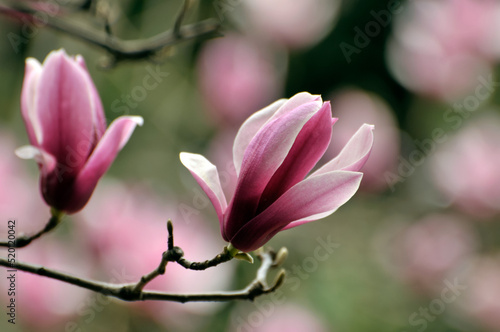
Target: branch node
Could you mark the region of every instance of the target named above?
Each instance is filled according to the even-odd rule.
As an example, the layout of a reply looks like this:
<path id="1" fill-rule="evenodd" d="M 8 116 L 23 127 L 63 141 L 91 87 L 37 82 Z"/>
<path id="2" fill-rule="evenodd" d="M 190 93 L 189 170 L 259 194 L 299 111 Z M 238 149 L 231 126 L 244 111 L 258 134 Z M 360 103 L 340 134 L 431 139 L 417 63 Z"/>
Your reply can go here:
<path id="1" fill-rule="evenodd" d="M 164 260 L 169 261 L 179 261 L 184 255 L 184 254 L 183 250 L 179 247 L 176 246 L 171 249 L 170 249 L 163 253 L 163 256 Z"/>

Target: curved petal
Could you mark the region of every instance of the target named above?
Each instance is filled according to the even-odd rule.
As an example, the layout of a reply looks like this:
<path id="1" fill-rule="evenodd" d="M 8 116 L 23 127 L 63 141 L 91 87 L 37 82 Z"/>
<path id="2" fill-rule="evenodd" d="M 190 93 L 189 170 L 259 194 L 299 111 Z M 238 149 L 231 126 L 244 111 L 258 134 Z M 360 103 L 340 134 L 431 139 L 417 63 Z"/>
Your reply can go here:
<path id="1" fill-rule="evenodd" d="M 323 106 L 303 127 L 285 159 L 273 176 L 267 185 L 260 199 L 257 213 L 264 210 L 280 196 L 295 184 L 303 180 L 324 154 L 331 140 L 333 120 L 331 114 L 330 102 L 325 102 Z"/>
<path id="2" fill-rule="evenodd" d="M 218 173 L 216 166 L 209 162 L 206 158 L 201 155 L 182 152 L 180 155 L 180 159 L 183 165 L 189 170 L 200 186 L 209 198 L 213 205 L 218 216 L 222 232 L 223 229 L 223 215 L 227 207 L 227 202 L 222 189 Z"/>
<path id="3" fill-rule="evenodd" d="M 267 122 L 273 115 L 287 100 L 285 99 L 280 99 L 249 117 L 241 126 L 235 138 L 233 146 L 233 160 L 236 170 L 236 174 L 239 175 L 244 154 L 246 149 L 255 135 Z"/>
<path id="4" fill-rule="evenodd" d="M 278 232 L 292 222 L 303 220 L 312 221 L 311 217 L 316 216 L 324 217 L 332 213 L 351 198 L 358 189 L 362 177 L 362 173 L 345 171 L 334 171 L 311 177 L 297 184 L 285 193 L 267 209 L 246 224 L 231 238 L 230 242 L 238 249 L 246 252 L 254 250 L 262 246 L 268 241 Z"/>
<path id="5" fill-rule="evenodd" d="M 75 212 L 81 209 L 86 204 L 99 180 L 108 169 L 118 153 L 128 141 L 136 126 L 144 124 L 141 116 L 123 116 L 114 120 L 99 142 L 81 171 L 76 177 L 73 189 L 73 196 L 71 205 L 66 208 L 66 212 Z"/>
<path id="6" fill-rule="evenodd" d="M 292 111 L 271 121 L 262 127 L 252 140 L 245 152 L 240 173 L 234 195 L 229 208 L 225 224 L 225 233 L 229 238 L 236 233 L 242 225 L 255 216 L 259 201 L 263 192 L 273 175 L 285 159 L 303 126 L 318 110 L 315 103 L 311 102 L 302 105 L 296 108 Z"/>
<path id="7" fill-rule="evenodd" d="M 63 49 L 49 54 L 44 63 L 37 90 L 35 103 L 43 134 L 40 144 L 43 149 L 53 155 L 60 163 L 65 164 L 77 172 L 82 168 L 93 147 L 92 143 L 95 142 L 95 133 L 93 121 L 93 99 L 89 82 L 86 78 L 86 72 L 70 58 L 66 54 Z"/>
<path id="8" fill-rule="evenodd" d="M 35 102 L 39 78 L 42 71 L 41 64 L 35 58 L 28 58 L 26 61 L 25 72 L 21 96 L 21 112 L 27 131 L 29 140 L 32 145 L 38 146 L 42 139 L 43 135 L 39 118 L 36 109 L 37 106 Z"/>
<path id="9" fill-rule="evenodd" d="M 312 102 L 316 104 L 317 109 L 320 109 L 323 103 L 320 95 L 313 95 L 307 92 L 300 92 L 291 97 L 274 115 L 273 118 L 285 115 L 301 105 Z"/>
<path id="10" fill-rule="evenodd" d="M 374 125 L 363 124 L 344 147 L 337 157 L 336 157 L 312 174 L 317 175 L 337 170 L 358 171 L 360 170 L 367 160 L 370 154 L 373 144 L 374 137 L 373 136 Z"/>

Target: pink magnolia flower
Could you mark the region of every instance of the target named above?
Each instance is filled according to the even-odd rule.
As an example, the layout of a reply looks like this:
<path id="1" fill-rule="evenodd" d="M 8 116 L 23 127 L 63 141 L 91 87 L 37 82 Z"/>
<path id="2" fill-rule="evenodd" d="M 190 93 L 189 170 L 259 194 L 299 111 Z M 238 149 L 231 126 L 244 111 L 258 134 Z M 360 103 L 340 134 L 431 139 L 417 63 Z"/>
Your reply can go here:
<path id="1" fill-rule="evenodd" d="M 36 59 L 27 58 L 21 101 L 21 110 L 31 145 L 20 148 L 16 152 L 22 159 L 34 158 L 38 163 L 41 173 L 41 192 L 47 204 L 61 211 L 73 213 L 83 208 L 88 201 L 98 181 L 109 167 L 119 151 L 126 144 L 136 125 L 142 125 L 143 119 L 137 116 L 125 116 L 117 118 L 107 130 L 103 109 L 99 96 L 81 56 L 69 57 L 63 49 L 49 53 L 42 66 Z"/>
<path id="2" fill-rule="evenodd" d="M 304 92 L 289 99 L 281 99 L 252 115 L 241 127 L 235 139 L 233 149 L 233 160 L 238 178 L 235 192 L 228 206 L 222 189 L 216 167 L 200 154 L 180 153 L 181 162 L 187 167 L 209 198 L 214 206 L 219 219 L 222 237 L 238 249 L 247 252 L 261 247 L 279 231 L 292 228 L 302 224 L 328 216 L 351 198 L 358 189 L 362 176 L 358 171 L 365 163 L 370 153 L 373 141 L 372 126 L 364 124 L 347 144 L 338 156 L 304 179 L 325 152 L 330 142 L 333 124 L 337 119 L 332 118 L 330 102 L 323 103 L 321 97 Z"/>

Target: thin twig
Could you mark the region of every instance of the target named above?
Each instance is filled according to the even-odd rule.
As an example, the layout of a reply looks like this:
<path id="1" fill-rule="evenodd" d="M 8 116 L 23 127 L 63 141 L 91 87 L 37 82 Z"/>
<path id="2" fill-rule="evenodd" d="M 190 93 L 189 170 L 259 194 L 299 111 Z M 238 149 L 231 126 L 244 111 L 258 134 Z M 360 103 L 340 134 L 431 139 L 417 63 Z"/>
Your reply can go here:
<path id="1" fill-rule="evenodd" d="M 190 0 L 184 0 L 183 6 L 176 19 L 174 26 L 173 33 L 176 38 L 182 38 L 181 27 L 184 19 L 190 6 Z"/>
<path id="2" fill-rule="evenodd" d="M 187 269 L 194 270 L 204 270 L 208 268 L 216 266 L 220 264 L 228 261 L 232 259 L 233 257 L 225 247 L 224 251 L 213 258 L 213 259 L 202 262 L 192 262 L 182 257 L 176 262 Z"/>
<path id="3" fill-rule="evenodd" d="M 173 227 L 172 221 L 168 219 L 167 223 L 168 237 L 168 250 L 175 253 L 179 255 L 174 261 L 180 265 L 187 269 L 196 270 L 204 270 L 208 268 L 213 267 L 226 262 L 234 258 L 234 256 L 227 247 L 224 247 L 223 252 L 217 255 L 212 259 L 201 262 L 192 262 L 184 258 L 184 254 L 181 248 L 174 246 Z"/>
<path id="4" fill-rule="evenodd" d="M 10 241 L 8 240 L 4 240 L 0 241 L 0 247 L 4 247 L 19 248 L 24 247 L 31 243 L 34 240 L 40 237 L 44 234 L 49 232 L 53 229 L 59 224 L 62 219 L 60 215 L 55 215 L 50 218 L 48 222 L 43 229 L 36 233 L 30 236 L 25 235 L 18 237 L 14 240 Z"/>

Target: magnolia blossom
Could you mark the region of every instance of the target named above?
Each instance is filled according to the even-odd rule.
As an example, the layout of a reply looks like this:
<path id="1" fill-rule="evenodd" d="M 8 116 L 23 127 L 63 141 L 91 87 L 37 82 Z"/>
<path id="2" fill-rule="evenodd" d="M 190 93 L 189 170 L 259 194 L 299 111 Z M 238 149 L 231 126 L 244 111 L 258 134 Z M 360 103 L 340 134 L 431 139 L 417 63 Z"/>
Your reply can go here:
<path id="1" fill-rule="evenodd" d="M 223 238 L 238 249 L 247 252 L 261 247 L 279 231 L 292 228 L 302 224 L 328 216 L 351 198 L 358 189 L 362 176 L 358 171 L 368 159 L 373 142 L 373 126 L 364 124 L 349 141 L 339 155 L 305 178 L 322 156 L 329 145 L 332 133 L 332 126 L 338 119 L 332 118 L 330 104 L 322 101 L 321 97 L 303 92 L 289 99 L 281 99 L 252 115 L 240 128 L 233 145 L 233 160 L 238 178 L 233 198 L 228 205 L 223 192 L 216 167 L 199 154 L 181 153 L 180 158 L 210 199 L 217 213 Z"/>
<path id="2" fill-rule="evenodd" d="M 83 208 L 88 201 L 98 181 L 110 166 L 119 151 L 126 144 L 136 125 L 142 125 L 143 118 L 135 116 L 125 116 L 117 118 L 107 130 L 103 109 L 99 96 L 81 56 L 69 57 L 63 49 L 49 53 L 42 66 L 35 58 L 27 58 L 21 101 L 21 110 L 31 145 L 20 148 L 15 152 L 22 158 L 34 158 L 38 163 L 41 174 L 41 192 L 47 204 L 61 211 L 73 213 Z"/>

